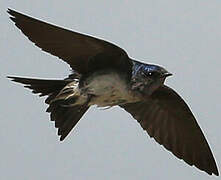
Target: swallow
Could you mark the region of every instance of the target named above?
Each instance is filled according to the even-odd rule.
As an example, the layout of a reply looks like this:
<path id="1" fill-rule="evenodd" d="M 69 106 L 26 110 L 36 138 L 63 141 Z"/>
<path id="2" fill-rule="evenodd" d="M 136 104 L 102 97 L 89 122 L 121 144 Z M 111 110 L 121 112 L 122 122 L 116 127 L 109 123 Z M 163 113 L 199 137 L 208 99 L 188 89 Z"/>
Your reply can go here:
<path id="1" fill-rule="evenodd" d="M 165 85 L 165 78 L 173 75 L 160 65 L 147 64 L 131 59 L 126 52 L 126 51 L 114 44 L 97 38 L 72 31 L 47 23 L 12 10 L 8 8 L 8 12 L 11 16 L 9 17 L 28 39 L 44 51 L 56 56 L 66 62 L 71 67 L 72 71 L 68 77 L 61 80 L 39 79 L 8 76 L 11 80 L 22 84 L 27 88 L 31 89 L 33 93 L 43 96 L 47 96 L 45 103 L 48 104 L 47 112 L 50 113 L 50 119 L 55 122 L 55 127 L 58 128 L 58 134 L 62 142 L 90 107 L 95 104 L 99 107 L 109 107 L 118 106 L 132 115 L 146 132 L 160 144 L 170 151 L 177 157 L 184 160 L 187 164 L 196 166 L 200 170 L 204 171 L 210 175 L 214 174 L 219 175 L 215 160 L 205 137 L 189 107 L 179 95 L 171 88 Z"/>

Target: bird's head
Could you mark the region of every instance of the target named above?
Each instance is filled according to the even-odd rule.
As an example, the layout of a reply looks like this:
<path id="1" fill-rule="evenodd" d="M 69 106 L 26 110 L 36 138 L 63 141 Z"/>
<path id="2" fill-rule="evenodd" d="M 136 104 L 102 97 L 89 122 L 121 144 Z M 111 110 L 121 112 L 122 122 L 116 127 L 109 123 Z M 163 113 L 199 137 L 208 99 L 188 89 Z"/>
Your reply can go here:
<path id="1" fill-rule="evenodd" d="M 157 89 L 164 84 L 165 80 L 168 76 L 169 76 L 173 75 L 170 73 L 162 67 L 161 67 L 157 65 L 147 64 L 142 64 L 144 63 L 137 65 L 137 68 L 136 65 L 134 66 L 132 78 L 132 88 L 133 90 L 137 90 L 143 93 L 150 95 Z"/>

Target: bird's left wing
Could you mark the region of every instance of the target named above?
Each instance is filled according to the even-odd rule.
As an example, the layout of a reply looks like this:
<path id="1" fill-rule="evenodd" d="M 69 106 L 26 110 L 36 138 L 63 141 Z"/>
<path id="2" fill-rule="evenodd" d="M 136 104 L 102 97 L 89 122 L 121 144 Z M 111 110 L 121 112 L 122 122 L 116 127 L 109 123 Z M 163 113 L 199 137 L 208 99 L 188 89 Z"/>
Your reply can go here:
<path id="1" fill-rule="evenodd" d="M 184 101 L 175 91 L 170 88 L 166 86 L 162 86 L 151 95 L 151 97 L 141 102 L 134 103 L 122 105 L 121 107 L 131 114 L 140 124 L 144 130 L 160 144 L 161 144 L 179 158 L 183 160 L 190 165 L 194 165 L 200 169 L 210 174 L 215 173 L 213 174 L 218 175 L 218 170 L 214 158 L 207 142 L 198 124 L 191 111 L 187 105 Z"/>
<path id="2" fill-rule="evenodd" d="M 129 74 L 131 73 L 132 62 L 128 57 L 125 51 L 119 47 L 113 44 L 106 41 L 72 31 L 38 20 L 10 9 L 8 9 L 8 12 L 11 16 L 12 21 L 14 21 L 16 26 L 34 43 L 43 50 L 49 53 L 58 57 L 63 60 L 71 66 L 71 68 L 81 74 L 85 74 L 95 70 L 100 69 L 107 67 L 112 68 L 119 68 L 120 70 Z"/>

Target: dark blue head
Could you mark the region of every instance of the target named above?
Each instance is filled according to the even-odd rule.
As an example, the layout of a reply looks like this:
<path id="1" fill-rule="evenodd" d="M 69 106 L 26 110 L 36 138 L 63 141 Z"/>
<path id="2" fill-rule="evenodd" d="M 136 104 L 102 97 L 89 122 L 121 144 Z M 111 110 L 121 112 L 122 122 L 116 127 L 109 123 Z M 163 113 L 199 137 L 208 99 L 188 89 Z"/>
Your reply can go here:
<path id="1" fill-rule="evenodd" d="M 170 73 L 162 67 L 161 67 L 157 65 L 150 64 L 146 64 L 135 61 L 134 62 L 133 60 L 132 82 L 132 88 L 133 90 L 137 90 L 150 95 L 151 94 L 158 88 L 163 85 L 166 78 L 167 77 L 173 75 Z"/>

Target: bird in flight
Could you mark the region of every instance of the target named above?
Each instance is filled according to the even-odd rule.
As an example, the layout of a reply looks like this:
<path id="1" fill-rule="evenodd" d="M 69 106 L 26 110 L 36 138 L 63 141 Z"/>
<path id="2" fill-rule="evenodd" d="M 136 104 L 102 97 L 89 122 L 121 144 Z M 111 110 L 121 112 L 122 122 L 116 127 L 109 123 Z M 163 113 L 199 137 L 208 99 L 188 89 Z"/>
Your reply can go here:
<path id="1" fill-rule="evenodd" d="M 188 165 L 194 165 L 201 170 L 211 174 L 219 175 L 215 160 L 208 144 L 196 120 L 187 104 L 184 101 L 174 90 L 164 84 L 166 77 L 173 75 L 161 66 L 151 64 L 147 64 L 131 59 L 123 49 L 113 44 L 106 41 L 56 26 L 36 19 L 10 9 L 7 9 L 11 19 L 15 24 L 33 43 L 44 51 L 58 57 L 70 65 L 72 72 L 68 77 L 62 80 L 37 79 L 8 76 L 13 81 L 24 84 L 26 88 L 32 89 L 33 93 L 39 94 L 39 96 L 47 96 L 45 103 L 49 105 L 46 111 L 50 113 L 51 121 L 54 121 L 62 142 L 92 104 L 101 107 L 106 107 L 119 106 L 132 115 L 146 132 L 160 144 L 170 151 L 177 157 L 184 160 Z"/>

